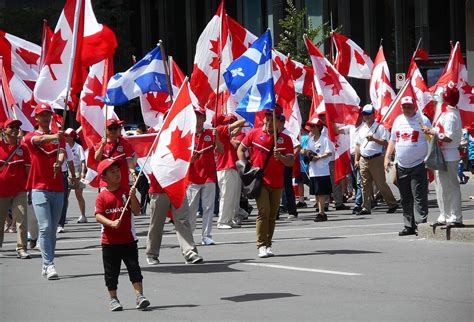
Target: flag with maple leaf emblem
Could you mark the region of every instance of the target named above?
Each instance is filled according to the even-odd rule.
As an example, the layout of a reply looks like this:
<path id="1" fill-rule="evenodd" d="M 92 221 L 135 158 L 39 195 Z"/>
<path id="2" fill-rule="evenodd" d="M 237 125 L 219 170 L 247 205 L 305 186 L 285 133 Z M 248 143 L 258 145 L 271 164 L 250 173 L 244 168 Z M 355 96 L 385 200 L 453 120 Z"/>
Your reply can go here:
<path id="1" fill-rule="evenodd" d="M 184 200 L 186 191 L 188 172 L 194 145 L 194 139 L 196 128 L 196 117 L 193 106 L 191 96 L 192 94 L 189 87 L 189 83 L 186 78 L 166 118 L 160 132 L 157 147 L 155 148 L 151 157 L 150 165 L 154 176 L 169 197 L 173 207 L 180 208 Z"/>
<path id="2" fill-rule="evenodd" d="M 410 79 L 412 89 L 415 95 L 415 101 L 419 110 L 423 112 L 426 116 L 432 120 L 434 116 L 435 109 L 435 105 L 432 100 L 432 96 L 418 67 L 413 56 L 407 74 L 407 78 Z"/>
<path id="3" fill-rule="evenodd" d="M 412 85 L 412 79 L 407 79 L 405 83 L 397 94 L 394 100 L 381 119 L 380 122 L 386 129 L 391 129 L 395 120 L 398 116 L 402 114 L 401 101 L 402 98 L 407 96 L 412 97 L 414 103 L 416 101 L 417 97 Z M 418 111 L 421 112 L 422 110 L 418 104 Z"/>
<path id="4" fill-rule="evenodd" d="M 386 61 L 383 50 L 383 46 L 380 46 L 379 50 L 376 56 L 373 69 L 370 80 L 370 97 L 377 114 L 375 119 L 380 120 L 386 112 L 393 101 L 396 95 L 391 85 L 390 80 L 390 74 L 387 62 Z"/>
<path id="5" fill-rule="evenodd" d="M 42 67 L 34 89 L 35 100 L 39 102 L 49 102 L 55 108 L 64 109 L 64 101 L 67 91 L 68 81 L 67 81 L 72 49 L 76 47 L 71 87 L 72 87 L 72 94 L 77 93 L 81 90 L 87 74 L 87 68 L 109 57 L 113 56 L 117 43 L 115 35 L 111 29 L 104 25 L 98 23 L 94 14 L 90 0 L 67 0 L 63 10 L 59 18 L 53 35 Z M 78 17 L 77 42 L 75 47 L 73 43 L 73 30 L 75 22 L 75 13 L 77 1 L 81 2 L 81 9 Z"/>
<path id="6" fill-rule="evenodd" d="M 224 1 L 222 0 L 215 14 L 203 31 L 200 36 L 197 43 L 193 70 L 190 82 L 190 86 L 201 107 L 206 107 L 212 95 L 216 95 L 218 83 L 221 88 L 225 90 L 225 85 L 222 75 L 226 68 L 232 60 L 232 55 L 230 45 L 227 17 L 224 5 Z M 214 109 L 214 107 L 209 106 L 208 108 Z"/>
<path id="7" fill-rule="evenodd" d="M 332 41 L 334 42 L 336 50 L 335 67 L 342 75 L 350 77 L 365 79 L 370 79 L 373 66 L 373 62 L 363 49 L 362 49 L 354 42 L 350 39 L 340 34 L 334 32 L 332 35 Z"/>

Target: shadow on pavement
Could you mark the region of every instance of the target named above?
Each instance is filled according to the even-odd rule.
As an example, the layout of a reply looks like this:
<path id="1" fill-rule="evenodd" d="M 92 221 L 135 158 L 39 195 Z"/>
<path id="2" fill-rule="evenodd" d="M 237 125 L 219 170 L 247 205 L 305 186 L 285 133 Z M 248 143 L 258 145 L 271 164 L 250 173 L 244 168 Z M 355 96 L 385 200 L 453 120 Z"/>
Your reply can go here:
<path id="1" fill-rule="evenodd" d="M 264 300 L 282 298 L 287 298 L 291 297 L 300 296 L 295 294 L 289 293 L 253 293 L 249 294 L 245 294 L 231 297 L 224 297 L 220 299 L 223 300 L 235 302 L 247 302 L 259 300 Z"/>
<path id="2" fill-rule="evenodd" d="M 203 273 L 212 273 L 235 272 L 240 272 L 243 270 L 234 269 L 229 266 L 239 263 L 248 262 L 254 259 L 245 259 L 243 260 L 227 260 L 209 261 L 205 261 L 201 264 L 181 264 L 177 263 L 169 265 L 160 264 L 156 266 L 150 266 L 142 267 L 141 270 L 147 272 L 161 273 L 178 274 Z"/>
<path id="3" fill-rule="evenodd" d="M 357 250 L 343 249 L 339 250 L 335 249 L 337 250 L 321 250 L 310 253 L 302 253 L 282 254 L 278 253 L 277 257 L 294 257 L 303 256 L 322 255 L 349 255 L 370 254 L 378 254 L 382 252 L 373 251 Z"/>

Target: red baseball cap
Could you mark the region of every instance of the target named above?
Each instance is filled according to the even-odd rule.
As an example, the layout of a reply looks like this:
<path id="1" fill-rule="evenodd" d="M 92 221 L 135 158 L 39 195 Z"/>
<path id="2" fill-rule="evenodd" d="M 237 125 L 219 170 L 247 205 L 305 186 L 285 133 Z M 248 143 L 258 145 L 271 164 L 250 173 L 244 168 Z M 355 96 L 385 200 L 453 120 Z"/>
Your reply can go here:
<path id="1" fill-rule="evenodd" d="M 46 103 L 39 103 L 35 108 L 34 110 L 34 114 L 35 116 L 40 114 L 44 112 L 54 113 L 54 112 L 50 104 Z"/>
<path id="2" fill-rule="evenodd" d="M 313 125 L 324 125 L 324 121 L 323 123 L 319 118 L 314 117 L 316 118 L 313 118 L 307 121 L 305 124 L 310 126 Z"/>
<path id="3" fill-rule="evenodd" d="M 70 137 L 75 138 L 77 137 L 77 133 L 74 129 L 70 128 L 69 128 L 64 132 L 65 136 L 66 136 Z"/>
<path id="4" fill-rule="evenodd" d="M 224 118 L 223 122 L 226 123 L 232 123 L 238 120 L 237 116 L 236 116 L 233 114 L 228 114 L 224 116 Z"/>
<path id="5" fill-rule="evenodd" d="M 114 119 L 108 119 L 106 122 L 106 126 L 107 128 L 111 126 L 120 126 L 125 123 L 123 122 L 125 121 Z"/>
<path id="6" fill-rule="evenodd" d="M 3 123 L 3 127 L 6 128 L 11 125 L 14 124 L 18 125 L 19 126 L 23 125 L 21 124 L 23 123 L 19 120 L 17 120 L 10 118 L 9 118 Z"/>
<path id="7" fill-rule="evenodd" d="M 122 166 L 123 160 L 119 159 L 114 159 L 108 158 L 101 161 L 98 166 L 98 175 L 103 175 L 104 172 L 110 167 L 115 164 L 118 164 L 120 168 Z"/>

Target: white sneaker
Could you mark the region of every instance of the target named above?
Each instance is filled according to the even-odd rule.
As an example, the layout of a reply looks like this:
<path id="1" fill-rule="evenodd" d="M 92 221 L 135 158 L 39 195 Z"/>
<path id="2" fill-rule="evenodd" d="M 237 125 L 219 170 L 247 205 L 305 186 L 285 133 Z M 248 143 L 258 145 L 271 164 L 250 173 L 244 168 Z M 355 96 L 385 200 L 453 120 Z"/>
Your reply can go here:
<path id="1" fill-rule="evenodd" d="M 272 251 L 271 247 L 267 247 L 266 250 L 268 257 L 272 257 L 276 255 L 272 252 Z"/>
<path id="2" fill-rule="evenodd" d="M 201 244 L 206 246 L 211 245 L 215 245 L 215 243 L 213 239 L 209 237 L 204 237 L 202 238 L 202 242 Z"/>
<path id="3" fill-rule="evenodd" d="M 147 261 L 148 265 L 158 265 L 160 262 L 158 258 L 159 257 L 154 256 L 152 257 L 147 257 Z"/>
<path id="4" fill-rule="evenodd" d="M 57 229 L 57 233 L 64 233 L 65 231 L 64 227 L 58 226 Z"/>
<path id="5" fill-rule="evenodd" d="M 269 257 L 268 253 L 267 252 L 267 248 L 264 246 L 262 246 L 258 248 L 258 257 L 261 258 L 265 258 Z"/>
<path id="6" fill-rule="evenodd" d="M 217 227 L 219 229 L 232 229 L 233 227 L 231 225 L 225 224 L 218 224 Z"/>
<path id="7" fill-rule="evenodd" d="M 82 215 L 77 219 L 77 223 L 87 223 L 88 221 L 86 216 Z"/>
<path id="8" fill-rule="evenodd" d="M 48 265 L 50 266 L 43 267 L 42 274 L 45 277 L 49 280 L 55 280 L 59 279 L 59 277 L 55 269 L 55 266 L 53 265 Z"/>

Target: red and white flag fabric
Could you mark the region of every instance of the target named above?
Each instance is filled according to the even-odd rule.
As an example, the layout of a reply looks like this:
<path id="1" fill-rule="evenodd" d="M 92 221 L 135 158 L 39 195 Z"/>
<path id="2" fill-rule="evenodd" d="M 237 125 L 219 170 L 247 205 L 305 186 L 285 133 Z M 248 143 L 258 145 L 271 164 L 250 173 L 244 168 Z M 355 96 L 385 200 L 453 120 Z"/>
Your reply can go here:
<path id="1" fill-rule="evenodd" d="M 176 208 L 180 208 L 184 200 L 188 181 L 188 174 L 192 153 L 196 128 L 196 118 L 191 97 L 192 94 L 190 90 L 188 81 L 185 80 L 164 122 L 160 132 L 157 146 L 154 150 L 150 162 L 153 174 L 170 199 L 172 205 Z"/>
<path id="2" fill-rule="evenodd" d="M 407 78 L 410 79 L 412 89 L 415 95 L 414 99 L 417 105 L 418 109 L 430 119 L 433 120 L 434 115 L 435 106 L 432 100 L 432 95 L 429 90 L 421 73 L 416 63 L 414 58 L 412 58 L 407 74 Z"/>
<path id="3" fill-rule="evenodd" d="M 150 92 L 140 96 L 140 102 L 143 119 L 146 125 L 156 130 L 161 127 L 165 115 L 171 106 L 172 101 L 168 93 L 160 92 Z M 170 55 L 169 57 L 170 75 L 170 79 L 173 91 L 173 97 L 176 97 L 180 87 L 183 83 L 185 78 L 184 74 Z"/>
<path id="4" fill-rule="evenodd" d="M 338 33 L 332 32 L 332 41 L 334 42 L 336 50 L 335 67 L 342 75 L 350 77 L 365 79 L 370 79 L 373 67 L 373 63 L 370 57 L 366 53 L 366 52 L 350 39 Z"/>
<path id="5" fill-rule="evenodd" d="M 459 101 L 457 106 L 459 110 L 462 122 L 464 128 L 470 127 L 474 120 L 474 94 L 473 87 L 468 82 L 468 77 L 467 70 L 460 48 L 460 43 L 456 42 L 455 46 L 452 48 L 449 60 L 442 74 L 436 83 L 429 90 L 434 94 L 440 94 L 450 82 L 454 83 L 459 91 Z"/>
<path id="6" fill-rule="evenodd" d="M 227 17 L 224 5 L 224 1 L 221 1 L 216 13 L 201 34 L 196 45 L 196 53 L 194 59 L 194 65 L 190 83 L 191 89 L 198 99 L 200 107 L 204 108 L 208 105 L 208 101 L 216 94 L 218 84 L 225 90 L 225 83 L 222 75 L 228 66 L 233 61 L 232 56 L 230 40 L 228 29 Z"/>
<path id="7" fill-rule="evenodd" d="M 94 14 L 90 0 L 67 0 L 56 26 L 45 60 L 44 65 L 41 70 L 34 91 L 35 100 L 39 102 L 49 102 L 55 108 L 64 108 L 64 100 L 66 93 L 68 68 L 70 63 L 71 53 L 75 47 L 74 71 L 71 85 L 73 94 L 80 91 L 87 75 L 86 68 L 107 58 L 113 56 L 117 43 L 114 32 L 106 26 L 98 23 Z M 77 35 L 77 46 L 73 45 L 73 30 L 75 22 L 75 16 L 76 4 L 81 6 L 79 17 Z"/>
<path id="8" fill-rule="evenodd" d="M 398 116 L 402 114 L 401 101 L 402 97 L 408 96 L 412 97 L 413 101 L 416 102 L 417 97 L 415 92 L 412 86 L 412 79 L 407 79 L 405 83 L 398 93 L 395 99 L 387 110 L 384 115 L 380 120 L 380 124 L 382 124 L 386 129 L 391 129 L 395 120 Z M 417 110 L 422 111 L 419 105 Z"/>
<path id="9" fill-rule="evenodd" d="M 370 81 L 370 97 L 373 105 L 377 113 L 377 120 L 381 119 L 388 109 L 390 105 L 395 98 L 396 95 L 391 85 L 390 80 L 390 74 L 387 62 L 386 61 L 383 50 L 383 46 L 380 46 L 379 50 L 375 59 Z"/>

